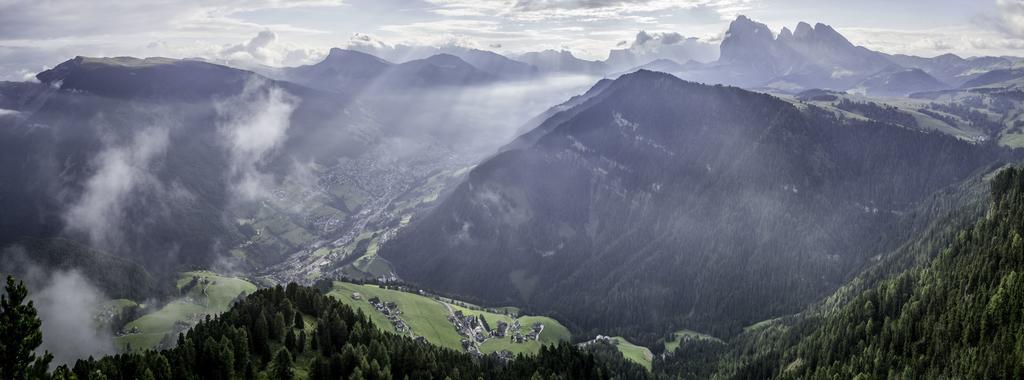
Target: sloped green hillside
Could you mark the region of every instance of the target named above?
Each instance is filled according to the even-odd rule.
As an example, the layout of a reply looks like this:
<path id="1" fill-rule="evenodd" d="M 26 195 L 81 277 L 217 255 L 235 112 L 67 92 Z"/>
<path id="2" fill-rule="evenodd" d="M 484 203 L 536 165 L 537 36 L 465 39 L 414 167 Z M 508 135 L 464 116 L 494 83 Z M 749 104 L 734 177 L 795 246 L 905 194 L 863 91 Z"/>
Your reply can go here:
<path id="1" fill-rule="evenodd" d="M 757 326 L 729 343 L 728 349 L 695 344 L 684 347 L 660 367 L 663 373 L 673 373 L 677 370 L 697 368 L 705 376 L 724 378 L 840 378 L 844 379 L 889 378 L 979 378 L 994 379 L 1024 378 L 1024 240 L 1024 169 L 1008 168 L 992 178 L 988 211 L 972 225 L 952 234 L 950 242 L 939 250 L 932 260 L 875 280 L 873 285 L 861 287 L 852 284 L 832 297 L 800 314 Z M 924 240 L 941 241 L 941 236 Z"/>
<path id="2" fill-rule="evenodd" d="M 953 243 L 941 253 L 931 265 L 906 272 L 863 293 L 835 312 L 827 315 L 819 327 L 783 356 L 783 377 L 823 378 L 836 375 L 847 378 L 862 376 L 881 378 L 897 376 L 907 378 L 1024 378 L 1024 241 L 1024 170 L 1008 169 L 992 180 L 991 205 L 988 214 L 971 228 L 960 232 Z"/>
<path id="3" fill-rule="evenodd" d="M 215 318 L 205 319 L 188 332 L 181 334 L 174 349 L 133 353 L 77 361 L 71 368 L 62 366 L 56 370 L 54 378 L 163 379 L 198 378 L 223 379 L 245 378 L 276 379 L 404 379 L 513 379 L 534 378 L 583 379 L 642 379 L 648 377 L 645 370 L 621 357 L 587 352 L 565 343 L 542 348 L 537 356 L 520 356 L 508 362 L 490 355 L 478 357 L 414 340 L 408 337 L 385 332 L 375 327 L 367 315 L 313 289 L 293 285 L 262 289 L 235 304 L 229 311 Z"/>

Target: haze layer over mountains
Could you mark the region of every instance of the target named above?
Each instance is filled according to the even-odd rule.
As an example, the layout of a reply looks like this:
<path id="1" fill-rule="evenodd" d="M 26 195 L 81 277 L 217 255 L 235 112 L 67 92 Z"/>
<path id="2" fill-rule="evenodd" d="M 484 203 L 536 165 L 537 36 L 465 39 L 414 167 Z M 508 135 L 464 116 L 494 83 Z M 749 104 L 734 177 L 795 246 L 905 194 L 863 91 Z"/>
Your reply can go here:
<path id="1" fill-rule="evenodd" d="M 1018 57 L 923 57 L 883 53 L 855 45 L 829 25 L 802 23 L 776 31 L 743 15 L 730 23 L 718 46 L 674 33 L 639 33 L 633 43 L 611 51 L 606 60 L 582 60 L 567 51 L 544 50 L 511 56 L 460 46 L 380 46 L 368 44 L 332 49 L 317 64 L 283 67 L 170 58 L 72 57 L 24 82 L 0 82 L 0 267 L 50 295 L 81 290 L 98 304 L 113 300 L 132 304 L 131 313 L 75 311 L 114 326 L 117 337 L 89 335 L 71 352 L 47 337 L 42 345 L 78 373 L 77 357 L 134 351 L 129 342 L 146 342 L 194 373 L 205 373 L 187 351 L 205 346 L 206 333 L 223 349 L 254 360 L 227 364 L 230 374 L 267 375 L 281 367 L 326 378 L 350 375 L 363 363 L 384 378 L 418 373 L 412 354 L 443 358 L 481 377 L 505 364 L 525 375 L 534 366 L 566 379 L 583 373 L 622 378 L 892 376 L 1014 377 L 1021 373 L 1020 334 L 1020 233 L 1020 164 L 1024 145 L 1024 72 Z M 565 343 L 557 349 L 529 350 L 484 322 L 466 330 L 463 312 L 529 319 L 534 339 Z M 351 312 L 369 302 L 351 288 L 368 281 L 405 294 L 375 301 L 372 317 Z M 447 342 L 417 324 L 429 307 L 460 334 Z M 166 318 L 166 311 L 184 303 L 204 310 Z M 105 371 L 130 365 L 127 356 L 107 359 Z M 418 376 L 431 377 L 444 366 L 423 366 Z M 307 345 L 299 333 L 318 334 L 319 346 Z M 43 314 L 43 331 L 62 322 Z M 152 327 L 158 318 L 168 319 L 166 331 Z M 103 366 L 83 360 L 82 373 Z M 244 301 L 248 288 L 268 288 Z M 278 363 L 280 345 L 291 364 Z M 62 327 L 89 325 L 80 317 Z M 203 319 L 223 312 L 225 320 Z"/>

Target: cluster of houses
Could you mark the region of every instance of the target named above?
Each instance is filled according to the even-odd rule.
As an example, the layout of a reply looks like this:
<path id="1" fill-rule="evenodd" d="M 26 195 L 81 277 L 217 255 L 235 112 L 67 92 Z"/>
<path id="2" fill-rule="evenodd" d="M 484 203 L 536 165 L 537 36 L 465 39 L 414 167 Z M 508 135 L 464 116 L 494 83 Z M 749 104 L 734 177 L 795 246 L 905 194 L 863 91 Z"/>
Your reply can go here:
<path id="1" fill-rule="evenodd" d="M 494 357 L 506 363 L 514 358 L 514 354 L 511 351 L 507 350 L 503 350 L 492 353 Z"/>
<path id="2" fill-rule="evenodd" d="M 492 336 L 499 338 L 504 338 L 508 329 L 508 324 L 504 321 L 498 321 L 496 329 L 491 332 Z M 518 320 L 514 323 L 518 324 Z"/>
<path id="3" fill-rule="evenodd" d="M 525 335 L 521 333 L 521 327 L 518 320 L 513 321 L 512 329 L 515 333 L 511 337 L 512 342 L 517 343 L 524 343 L 531 340 L 539 340 L 540 334 L 545 326 L 541 323 L 537 322 L 532 324 L 531 328 Z"/>
<path id="4" fill-rule="evenodd" d="M 596 338 L 590 343 L 596 342 L 605 343 L 609 343 L 609 344 L 613 343 L 611 336 L 597 335 Z"/>
<path id="5" fill-rule="evenodd" d="M 451 315 L 449 315 L 448 319 L 453 325 L 456 331 L 463 335 L 471 337 L 478 342 L 483 342 L 487 338 L 483 335 L 486 332 L 477 316 L 466 315 L 461 311 L 457 310 Z"/>
<path id="6" fill-rule="evenodd" d="M 478 345 L 484 342 L 488 339 L 495 338 L 501 339 L 507 337 L 514 343 L 525 343 L 532 340 L 539 340 L 540 335 L 544 328 L 542 323 L 533 323 L 524 335 L 520 320 L 514 319 L 509 323 L 503 320 L 499 320 L 492 330 L 479 316 L 465 314 L 460 310 L 455 310 L 448 318 L 458 333 L 466 338 L 461 340 L 462 347 L 466 351 L 473 354 L 481 354 Z M 377 296 L 367 299 L 367 302 L 390 321 L 398 333 L 406 333 L 410 328 L 400 317 L 402 312 L 396 303 L 384 301 Z M 493 354 L 500 360 L 510 360 L 514 357 L 510 351 L 504 350 Z M 354 300 L 362 300 L 363 296 L 357 292 L 353 292 L 350 297 Z M 421 336 L 414 338 L 418 341 L 426 343 L 426 339 Z"/>
<path id="7" fill-rule="evenodd" d="M 618 345 L 618 343 L 613 337 L 609 336 L 602 335 L 598 335 L 593 339 L 588 341 L 582 342 L 577 344 L 578 347 L 587 347 L 596 344 L 601 344 Z"/>
<path id="8" fill-rule="evenodd" d="M 402 313 L 397 304 L 393 302 L 387 302 L 383 301 L 378 297 L 372 297 L 367 300 L 376 310 L 384 315 L 392 324 L 397 332 L 402 333 L 406 332 L 408 328 L 407 324 L 399 317 Z M 357 300 L 361 300 L 362 298 L 361 294 L 356 292 L 357 293 L 352 293 L 352 299 Z"/>
<path id="9" fill-rule="evenodd" d="M 514 343 L 524 343 L 531 340 L 539 340 L 540 334 L 544 327 L 542 323 L 534 323 L 526 334 L 521 333 L 522 327 L 518 319 L 513 320 L 511 324 L 504 321 L 498 321 L 494 329 L 488 331 L 488 326 L 485 326 L 477 316 L 467 315 L 459 310 L 455 310 L 448 318 L 458 333 L 469 338 L 462 341 L 463 348 L 470 352 L 477 351 L 476 344 L 481 343 L 490 338 L 504 338 L 507 336 Z"/>
<path id="10" fill-rule="evenodd" d="M 133 327 L 127 329 L 123 329 L 116 334 L 114 334 L 118 337 L 125 336 L 125 335 L 138 334 L 142 333 L 141 329 L 137 326 L 131 326 Z"/>

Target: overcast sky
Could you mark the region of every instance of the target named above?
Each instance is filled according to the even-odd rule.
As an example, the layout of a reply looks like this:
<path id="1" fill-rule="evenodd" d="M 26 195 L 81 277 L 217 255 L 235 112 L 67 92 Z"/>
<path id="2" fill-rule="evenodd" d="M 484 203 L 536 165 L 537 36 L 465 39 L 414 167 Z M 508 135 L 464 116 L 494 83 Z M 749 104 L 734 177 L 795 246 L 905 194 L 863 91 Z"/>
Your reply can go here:
<path id="1" fill-rule="evenodd" d="M 0 79 L 19 80 L 75 56 L 156 56 L 246 60 L 272 65 L 295 65 L 317 61 L 332 47 L 347 47 L 354 37 L 383 44 L 457 44 L 509 53 L 546 49 L 567 49 L 586 59 L 606 59 L 609 50 L 634 38 L 638 31 L 675 32 L 713 42 L 719 41 L 730 20 L 741 13 L 766 24 L 776 32 L 784 26 L 792 27 L 799 21 L 830 23 L 854 43 L 885 52 L 932 56 L 947 53 L 962 55 L 1024 55 L 1024 0 L 533 0 L 238 0 L 216 1 L 177 0 L 131 1 L 91 0 L 0 0 Z"/>

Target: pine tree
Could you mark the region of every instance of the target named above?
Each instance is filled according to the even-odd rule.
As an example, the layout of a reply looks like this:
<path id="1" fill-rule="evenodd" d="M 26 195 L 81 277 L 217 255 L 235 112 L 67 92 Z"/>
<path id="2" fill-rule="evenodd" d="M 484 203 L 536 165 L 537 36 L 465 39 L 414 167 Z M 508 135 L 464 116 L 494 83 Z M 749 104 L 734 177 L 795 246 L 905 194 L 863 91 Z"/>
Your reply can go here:
<path id="1" fill-rule="evenodd" d="M 168 379 L 172 378 L 172 373 L 170 363 L 164 355 L 157 353 L 153 353 L 151 358 L 148 361 L 148 367 L 152 369 L 154 376 L 158 379 Z"/>
<path id="2" fill-rule="evenodd" d="M 297 339 L 293 329 L 289 328 L 285 337 L 284 344 L 287 349 L 291 350 L 296 350 Z"/>
<path id="3" fill-rule="evenodd" d="M 72 380 L 76 379 L 75 374 L 65 365 L 60 365 L 52 373 L 50 378 L 53 380 Z"/>
<path id="4" fill-rule="evenodd" d="M 270 332 L 269 336 L 271 340 L 278 341 L 284 337 L 285 321 L 283 314 L 278 311 L 270 321 Z"/>
<path id="5" fill-rule="evenodd" d="M 234 334 L 232 342 L 234 352 L 235 364 L 235 373 L 244 373 L 244 370 L 249 366 L 250 354 L 248 336 L 244 329 L 238 329 Z"/>
<path id="6" fill-rule="evenodd" d="M 235 359 L 234 355 L 233 344 L 227 336 L 222 336 L 222 337 L 217 347 L 218 350 L 217 355 L 217 359 L 219 362 L 219 369 L 224 375 L 224 379 L 229 379 L 234 377 L 234 365 Z"/>
<path id="7" fill-rule="evenodd" d="M 287 348 L 280 349 L 274 359 L 273 372 L 273 378 L 281 380 L 292 380 L 294 377 L 292 366 L 293 361 L 290 353 Z"/>
<path id="8" fill-rule="evenodd" d="M 326 379 L 327 375 L 324 370 L 325 366 L 323 362 L 322 356 L 316 355 L 310 365 L 309 372 L 309 380 L 317 380 Z"/>
<path id="9" fill-rule="evenodd" d="M 49 363 L 53 357 L 48 351 L 41 356 L 36 356 L 34 350 L 42 344 L 41 321 L 38 317 L 32 301 L 25 302 L 28 292 L 23 283 L 18 280 L 17 284 L 12 276 L 7 276 L 6 296 L 0 296 L 0 378 L 5 379 L 45 378 Z"/>
<path id="10" fill-rule="evenodd" d="M 295 315 L 301 313 L 296 313 L 292 304 L 289 300 L 285 299 L 280 307 L 281 312 L 283 317 L 284 327 L 293 326 L 295 319 Z"/>
<path id="11" fill-rule="evenodd" d="M 366 378 L 363 373 L 363 372 L 360 368 L 356 368 L 353 372 L 349 378 L 351 380 L 366 380 Z"/>
<path id="12" fill-rule="evenodd" d="M 269 340 L 269 324 L 264 313 L 261 311 L 256 319 L 253 337 L 253 346 L 256 353 L 266 358 L 270 355 Z"/>

